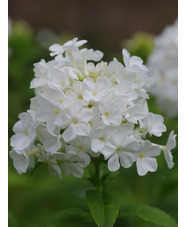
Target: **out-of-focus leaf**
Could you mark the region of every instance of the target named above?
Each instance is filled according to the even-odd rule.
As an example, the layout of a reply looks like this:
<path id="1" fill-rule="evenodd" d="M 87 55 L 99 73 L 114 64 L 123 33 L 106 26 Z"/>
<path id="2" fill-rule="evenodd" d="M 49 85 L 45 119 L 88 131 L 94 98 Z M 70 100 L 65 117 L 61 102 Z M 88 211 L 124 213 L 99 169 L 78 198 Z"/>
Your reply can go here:
<path id="1" fill-rule="evenodd" d="M 70 208 L 62 210 L 53 216 L 48 220 L 44 223 L 39 226 L 42 227 L 47 227 L 52 224 L 60 222 L 61 223 L 63 221 L 67 220 L 68 218 L 77 217 L 80 219 L 83 219 L 83 221 L 88 222 L 92 222 L 93 220 L 90 214 L 80 209 L 76 208 Z"/>
<path id="2" fill-rule="evenodd" d="M 128 205 L 130 206 L 126 206 L 120 209 L 119 217 L 122 218 L 126 216 L 136 216 L 148 222 L 151 222 L 156 224 L 160 226 L 167 227 L 176 227 L 178 226 L 176 222 L 170 215 L 163 211 L 157 208 L 146 205 Z"/>
<path id="3" fill-rule="evenodd" d="M 16 218 L 13 213 L 9 211 L 8 214 L 8 226 L 11 227 L 18 227 L 19 226 Z"/>

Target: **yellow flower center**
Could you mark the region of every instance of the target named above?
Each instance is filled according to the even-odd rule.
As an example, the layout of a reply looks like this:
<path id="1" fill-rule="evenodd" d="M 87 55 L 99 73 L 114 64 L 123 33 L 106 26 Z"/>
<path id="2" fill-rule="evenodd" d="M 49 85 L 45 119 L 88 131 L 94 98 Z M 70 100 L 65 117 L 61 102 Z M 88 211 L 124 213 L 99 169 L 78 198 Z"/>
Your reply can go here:
<path id="1" fill-rule="evenodd" d="M 95 73 L 96 72 L 92 72 L 91 71 L 90 76 L 94 81 L 95 82 L 96 81 L 98 77 Z"/>
<path id="2" fill-rule="evenodd" d="M 59 99 L 59 103 L 63 103 L 63 99 Z"/>
<path id="3" fill-rule="evenodd" d="M 83 150 L 83 146 L 79 145 L 81 146 L 78 146 L 78 150 Z"/>
<path id="4" fill-rule="evenodd" d="M 76 119 L 73 119 L 73 124 L 78 124 L 78 119 L 74 118 Z"/>
<path id="5" fill-rule="evenodd" d="M 98 92 L 94 91 L 92 92 L 93 96 L 96 96 L 98 94 L 96 93 Z"/>
<path id="6" fill-rule="evenodd" d="M 28 131 L 26 129 L 24 132 L 27 137 L 28 135 Z"/>
<path id="7" fill-rule="evenodd" d="M 53 111 L 57 116 L 59 114 L 59 110 L 56 108 L 54 108 Z"/>
<path id="8" fill-rule="evenodd" d="M 83 98 L 82 94 L 81 96 L 80 94 L 78 97 L 79 100 L 82 100 Z"/>
<path id="9" fill-rule="evenodd" d="M 138 156 L 141 158 L 145 157 L 144 156 L 144 153 L 142 153 Z"/>
<path id="10" fill-rule="evenodd" d="M 102 143 L 105 139 L 104 137 L 100 137 L 99 139 Z"/>
<path id="11" fill-rule="evenodd" d="M 116 151 L 117 154 L 121 153 L 120 152 L 120 148 L 117 148 Z"/>
<path id="12" fill-rule="evenodd" d="M 109 116 L 109 112 L 105 112 L 104 114 L 107 118 Z"/>
<path id="13" fill-rule="evenodd" d="M 39 153 L 40 152 L 39 149 L 34 149 L 32 150 L 28 152 L 27 151 L 27 156 L 30 157 L 35 155 Z"/>

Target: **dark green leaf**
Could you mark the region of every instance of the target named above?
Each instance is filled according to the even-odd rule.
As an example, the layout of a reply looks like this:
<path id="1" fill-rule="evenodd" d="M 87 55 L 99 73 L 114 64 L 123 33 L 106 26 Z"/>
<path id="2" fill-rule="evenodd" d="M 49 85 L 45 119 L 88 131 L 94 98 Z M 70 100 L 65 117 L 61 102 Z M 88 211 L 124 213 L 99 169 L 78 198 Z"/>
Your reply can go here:
<path id="1" fill-rule="evenodd" d="M 113 226 L 119 212 L 119 204 L 118 200 L 114 197 L 109 195 L 103 194 L 103 195 L 97 191 L 93 190 L 89 190 L 91 191 L 87 191 L 86 195 L 86 199 L 91 212 L 94 219 L 96 223 L 99 227 L 111 227 Z"/>
<path id="2" fill-rule="evenodd" d="M 130 206 L 126 206 L 120 209 L 119 217 L 132 216 L 136 216 L 146 221 L 154 223 L 160 226 L 167 227 L 176 227 L 178 226 L 176 222 L 170 215 L 163 211 L 157 208 L 152 207 L 147 205 L 128 205 Z"/>

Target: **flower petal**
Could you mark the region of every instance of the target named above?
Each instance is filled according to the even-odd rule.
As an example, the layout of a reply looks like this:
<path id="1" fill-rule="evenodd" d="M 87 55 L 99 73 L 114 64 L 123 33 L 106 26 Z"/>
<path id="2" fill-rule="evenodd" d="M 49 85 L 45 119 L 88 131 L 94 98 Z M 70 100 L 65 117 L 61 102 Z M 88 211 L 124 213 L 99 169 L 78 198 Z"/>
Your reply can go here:
<path id="1" fill-rule="evenodd" d="M 120 166 L 119 161 L 119 157 L 117 153 L 116 153 L 110 157 L 108 161 L 108 169 L 112 172 L 119 170 Z"/>
<path id="2" fill-rule="evenodd" d="M 149 171 L 145 168 L 144 164 L 144 160 L 140 158 L 140 160 L 139 158 L 136 162 L 137 171 L 140 176 L 142 176 L 147 175 L 145 174 Z"/>
<path id="3" fill-rule="evenodd" d="M 72 125 L 71 125 L 64 131 L 63 135 L 63 139 L 67 142 L 68 142 L 76 138 L 76 130 L 74 126 Z"/>
<path id="4" fill-rule="evenodd" d="M 120 152 L 119 155 L 121 164 L 124 168 L 128 168 L 132 165 L 135 160 L 134 154 L 133 154 L 130 152 Z"/>
<path id="5" fill-rule="evenodd" d="M 80 123 L 75 126 L 77 135 L 84 136 L 88 136 L 90 133 L 90 124 L 88 123 Z"/>

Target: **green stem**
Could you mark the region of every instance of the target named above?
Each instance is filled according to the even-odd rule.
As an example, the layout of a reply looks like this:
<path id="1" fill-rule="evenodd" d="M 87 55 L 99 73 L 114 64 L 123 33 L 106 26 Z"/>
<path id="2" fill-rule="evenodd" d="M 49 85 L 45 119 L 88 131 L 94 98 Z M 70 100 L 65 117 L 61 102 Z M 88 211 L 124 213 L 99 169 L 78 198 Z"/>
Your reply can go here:
<path id="1" fill-rule="evenodd" d="M 95 168 L 95 182 L 98 192 L 101 192 L 101 185 L 102 187 L 101 183 L 100 168 L 100 163 L 101 163 L 99 158 L 95 158 L 94 166 Z"/>

